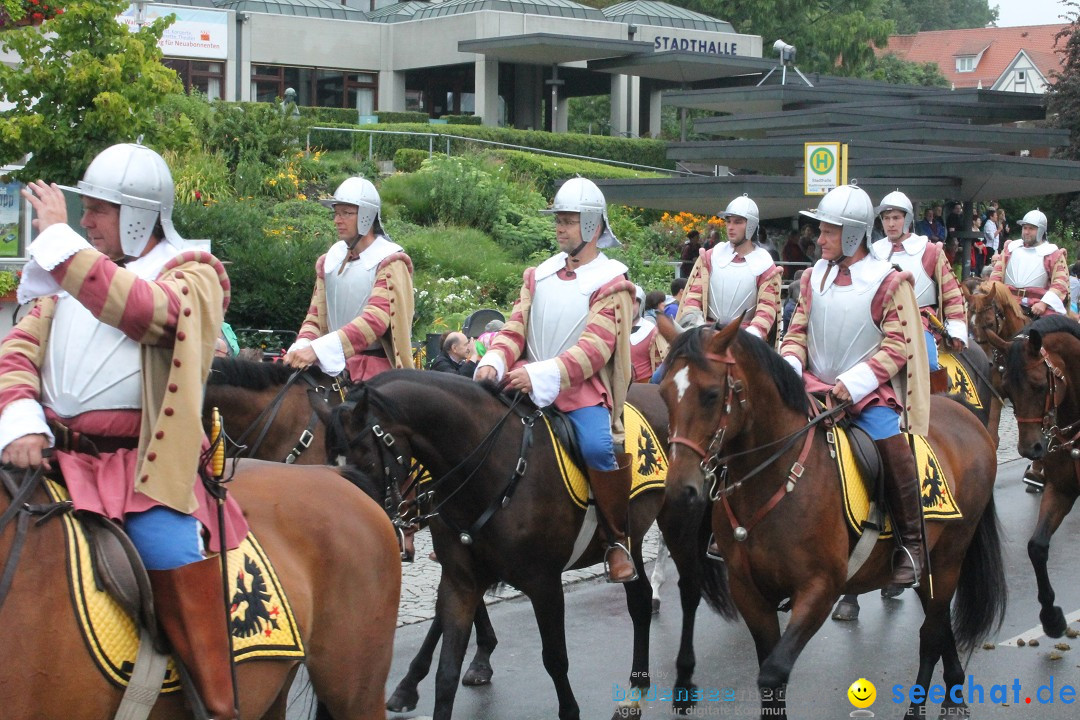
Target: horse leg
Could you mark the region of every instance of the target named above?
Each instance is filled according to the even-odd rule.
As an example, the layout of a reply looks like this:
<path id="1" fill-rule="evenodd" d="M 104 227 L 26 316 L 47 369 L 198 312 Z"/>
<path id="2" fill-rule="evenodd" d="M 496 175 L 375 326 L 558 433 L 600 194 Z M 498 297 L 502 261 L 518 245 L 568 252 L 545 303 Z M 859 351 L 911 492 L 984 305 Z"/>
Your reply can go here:
<path id="1" fill-rule="evenodd" d="M 860 610 L 857 594 L 845 594 L 837 604 L 831 616 L 833 620 L 840 621 L 854 621 L 858 619 Z"/>
<path id="2" fill-rule="evenodd" d="M 633 624 L 633 656 L 630 683 L 632 690 L 636 691 L 635 697 L 641 697 L 646 693 L 650 685 L 649 662 L 650 629 L 651 623 L 651 600 L 652 596 L 650 583 L 645 578 L 641 556 L 640 543 L 634 547 L 635 560 L 638 570 L 638 579 L 625 585 L 627 609 Z M 616 711 L 615 718 L 625 718 L 629 714 Z"/>
<path id="3" fill-rule="evenodd" d="M 925 689 L 929 688 L 932 681 L 935 668 L 946 646 L 951 644 L 955 655 L 955 641 L 952 636 L 951 627 L 951 612 L 949 606 L 952 594 L 941 593 L 938 600 L 929 600 L 928 590 L 926 595 L 919 593 L 923 601 L 925 617 L 920 629 L 919 660 L 919 667 L 915 683 Z M 926 698 L 924 694 L 918 702 L 913 699 L 907 710 L 906 717 L 926 717 Z M 944 603 L 939 599 L 944 597 Z"/>
<path id="4" fill-rule="evenodd" d="M 436 673 L 435 706 L 433 720 L 451 720 L 463 660 L 468 647 L 472 623 L 478 603 L 482 603 L 483 588 L 467 587 L 450 579 L 444 570 L 438 593 L 436 612 L 443 630 L 443 643 Z"/>
<path id="5" fill-rule="evenodd" d="M 481 599 L 474 618 L 474 626 L 476 631 L 477 649 L 473 659 L 462 680 L 462 686 L 480 686 L 490 684 L 493 672 L 490 662 L 490 657 L 498 642 L 485 604 Z"/>
<path id="6" fill-rule="evenodd" d="M 758 684 L 762 699 L 762 718 L 773 717 L 786 717 L 786 689 L 791 670 L 802 650 L 828 617 L 832 601 L 838 588 L 821 581 L 811 583 L 794 594 L 790 621 L 775 646 L 760 667 Z"/>
<path id="7" fill-rule="evenodd" d="M 1057 638 L 1064 634 L 1067 626 L 1062 609 L 1054 604 L 1055 594 L 1049 578 L 1047 567 L 1050 539 L 1072 507 L 1075 501 L 1075 495 L 1070 497 L 1063 494 L 1054 483 L 1047 483 L 1035 529 L 1028 543 L 1028 554 L 1032 563 L 1037 582 L 1039 603 L 1041 607 L 1039 616 L 1045 633 L 1050 637 Z"/>
<path id="8" fill-rule="evenodd" d="M 781 695 L 779 707 L 775 707 L 776 695 L 770 691 L 767 696 L 761 683 L 762 677 L 761 672 L 781 639 L 780 627 L 775 603 L 770 603 L 744 578 L 733 574 L 730 578 L 730 589 L 732 597 L 754 641 L 759 667 L 759 688 L 762 688 L 761 698 L 762 702 L 761 715 L 763 719 L 768 715 L 773 716 L 786 716 L 786 709 Z"/>
<path id="9" fill-rule="evenodd" d="M 428 674 L 436 646 L 442 635 L 442 623 L 437 615 L 433 620 L 418 652 L 410 664 L 406 675 L 398 684 L 386 705 L 387 710 L 398 713 L 404 713 L 415 709 L 419 699 L 418 685 Z"/>
<path id="10" fill-rule="evenodd" d="M 656 558 L 652 572 L 650 576 L 650 582 L 652 591 L 651 610 L 654 614 L 658 613 L 660 608 L 660 593 L 663 585 L 666 580 L 665 565 L 666 557 L 670 555 L 665 538 L 661 534 L 659 538 Z"/>
<path id="11" fill-rule="evenodd" d="M 946 689 L 946 697 L 941 706 L 941 715 L 946 716 L 968 715 L 968 709 L 963 692 L 965 673 L 963 665 L 958 655 L 956 643 L 951 626 L 951 611 L 943 628 L 941 641 L 942 645 L 943 678 Z"/>
<path id="12" fill-rule="evenodd" d="M 696 663 L 693 640 L 697 611 L 702 595 L 701 575 L 703 550 L 708 542 L 710 531 L 709 522 L 701 523 L 700 531 L 682 536 L 669 548 L 679 576 L 678 583 L 682 613 L 682 624 L 679 649 L 676 660 L 676 680 L 674 686 L 673 709 L 680 713 L 690 711 L 696 704 L 692 699 L 697 688 L 692 681 Z"/>
<path id="13" fill-rule="evenodd" d="M 541 639 L 543 665 L 554 683 L 559 705 L 559 720 L 580 720 L 580 710 L 568 679 L 568 659 L 565 635 L 564 597 L 560 579 L 557 575 L 555 578 L 544 578 L 522 589 L 531 600 Z"/>

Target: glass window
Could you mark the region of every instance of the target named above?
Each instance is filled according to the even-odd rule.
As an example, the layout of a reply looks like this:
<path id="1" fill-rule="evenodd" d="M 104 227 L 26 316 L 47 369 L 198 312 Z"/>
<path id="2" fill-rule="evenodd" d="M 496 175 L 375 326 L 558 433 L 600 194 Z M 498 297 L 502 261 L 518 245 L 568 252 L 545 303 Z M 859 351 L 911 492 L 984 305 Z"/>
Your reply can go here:
<path id="1" fill-rule="evenodd" d="M 190 93 L 193 89 L 198 90 L 212 100 L 222 98 L 224 86 L 224 63 L 171 58 L 163 58 L 162 63 L 176 71 L 184 84 L 185 91 Z"/>

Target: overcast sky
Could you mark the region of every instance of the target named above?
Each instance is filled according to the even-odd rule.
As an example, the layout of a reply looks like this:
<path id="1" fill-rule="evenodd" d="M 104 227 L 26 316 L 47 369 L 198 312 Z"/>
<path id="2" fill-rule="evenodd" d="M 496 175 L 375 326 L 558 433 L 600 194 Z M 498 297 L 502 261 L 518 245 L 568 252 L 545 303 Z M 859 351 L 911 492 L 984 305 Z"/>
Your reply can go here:
<path id="1" fill-rule="evenodd" d="M 990 6 L 997 5 L 999 9 L 998 27 L 1032 25 L 1063 23 L 1067 21 L 1058 16 L 1066 13 L 1069 8 L 1059 0 L 990 0 Z"/>

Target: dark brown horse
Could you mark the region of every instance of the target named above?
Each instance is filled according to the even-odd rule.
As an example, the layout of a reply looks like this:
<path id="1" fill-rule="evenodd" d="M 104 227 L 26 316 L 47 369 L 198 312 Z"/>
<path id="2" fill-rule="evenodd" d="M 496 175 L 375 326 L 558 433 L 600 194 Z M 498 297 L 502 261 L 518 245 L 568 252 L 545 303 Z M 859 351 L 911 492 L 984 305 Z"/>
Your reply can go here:
<path id="1" fill-rule="evenodd" d="M 831 604 L 842 593 L 860 593 L 885 586 L 891 578 L 892 543 L 881 541 L 851 580 L 846 580 L 848 557 L 857 540 L 844 518 L 838 475 L 822 428 L 807 426 L 808 405 L 802 380 L 772 349 L 733 324 L 720 331 L 700 329 L 684 333 L 672 347 L 661 391 L 669 407 L 672 442 L 667 488 L 668 503 L 686 508 L 701 503 L 707 469 L 726 465 L 728 485 L 719 488 L 720 499 L 713 504 L 712 527 L 723 562 L 706 566 L 706 597 L 718 604 L 733 598 L 756 643 L 763 718 L 786 714 L 784 690 L 791 671 L 803 648 L 829 615 Z M 950 689 L 965 680 L 957 648 L 969 648 L 999 624 L 1005 609 L 1005 587 L 993 494 L 996 464 L 990 435 L 966 408 L 946 398 L 934 397 L 929 440 L 964 518 L 927 524 L 933 582 L 924 573 L 918 591 L 926 616 L 920 634 L 920 665 L 917 682 L 927 687 L 939 658 L 944 662 L 944 681 Z M 790 620 L 782 634 L 776 612 L 781 605 L 791 608 Z M 955 593 L 955 619 L 950 606 Z"/>
<path id="2" fill-rule="evenodd" d="M 1012 338 L 1032 320 L 1030 313 L 1026 313 L 1004 283 L 988 281 L 979 285 L 971 296 L 969 305 L 971 334 L 991 361 L 991 380 L 995 393 L 992 404 L 988 429 L 997 444 L 999 436 L 1000 415 L 1002 410 L 1001 395 L 1003 391 L 1002 385 L 1003 355 L 990 341 L 990 332 L 1001 338 Z"/>
<path id="3" fill-rule="evenodd" d="M 330 468 L 301 467 L 243 460 L 230 487 L 244 510 L 251 527 L 275 567 L 296 616 L 307 653 L 306 665 L 314 689 L 335 720 L 384 718 L 385 683 L 389 671 L 400 590 L 400 570 L 394 534 L 386 515 L 373 501 Z M 114 717 L 122 693 L 99 672 L 82 639 L 65 578 L 67 554 L 61 521 L 54 518 L 37 526 L 31 521 L 12 588 L 0 610 L 0 661 L 5 669 L 0 684 L 0 705 L 5 719 L 64 718 L 68 720 L 93 720 Z M 237 665 L 241 717 L 284 719 L 288 689 L 299 665 L 298 660 L 256 660 Z M 154 720 L 183 720 L 192 717 L 177 694 L 159 697 L 150 718 Z M 7 562 L 15 533 L 15 521 L 0 534 L 0 558 Z M 11 498 L 0 488 L 0 515 L 7 509 Z M 38 489 L 31 503 L 46 502 L 44 490 Z"/>
<path id="4" fill-rule="evenodd" d="M 209 378 L 204 400 L 204 425 L 209 432 L 209 413 L 215 406 L 221 410 L 227 431 L 234 441 L 244 446 L 229 452 L 244 457 L 299 464 L 325 464 L 325 428 L 309 403 L 309 389 L 330 406 L 339 403 L 342 397 L 337 380 L 312 367 L 299 373 L 282 364 L 239 359 L 215 358 Z"/>
<path id="5" fill-rule="evenodd" d="M 990 339 L 1005 357 L 1003 377 L 1005 394 L 1012 402 L 1019 429 L 1018 452 L 1029 460 L 1042 460 L 1046 482 L 1034 531 L 1028 543 L 1028 552 L 1037 579 L 1040 620 L 1047 636 L 1058 638 L 1065 632 L 1066 622 L 1061 608 L 1054 605 L 1055 595 L 1047 570 L 1050 540 L 1080 494 L 1080 453 L 1076 450 L 1080 435 L 1080 325 L 1070 318 L 1054 315 L 1037 320 L 1009 342 L 991 332 Z"/>
<path id="6" fill-rule="evenodd" d="M 402 482 L 409 457 L 418 460 L 435 478 L 422 492 L 436 550 L 443 567 L 436 615 L 444 638 L 436 678 L 435 719 L 449 720 L 473 616 L 487 588 L 500 581 L 521 589 L 532 602 L 541 637 L 543 665 L 554 682 L 562 720 L 578 719 L 581 714 L 569 682 L 561 575 L 568 562 L 573 569 L 601 562 L 605 544 L 595 530 L 579 559 L 572 563 L 575 541 L 587 513 L 575 505 L 562 485 L 551 439 L 531 408 L 518 412 L 500 400 L 493 387 L 448 374 L 390 371 L 351 391 L 348 402 L 336 408 L 331 440 L 340 426 L 351 464 L 381 479 L 391 491 Z M 642 690 L 649 687 L 648 654 L 652 593 L 642 567 L 640 539 L 655 519 L 663 501 L 663 492 L 646 490 L 631 501 L 629 528 L 639 579 L 626 585 L 627 605 L 633 622 L 634 650 L 629 684 Z M 646 388 L 634 403 L 656 428 L 658 444 L 667 445 L 665 411 L 657 393 Z M 531 434 L 531 447 L 525 451 L 525 434 Z"/>

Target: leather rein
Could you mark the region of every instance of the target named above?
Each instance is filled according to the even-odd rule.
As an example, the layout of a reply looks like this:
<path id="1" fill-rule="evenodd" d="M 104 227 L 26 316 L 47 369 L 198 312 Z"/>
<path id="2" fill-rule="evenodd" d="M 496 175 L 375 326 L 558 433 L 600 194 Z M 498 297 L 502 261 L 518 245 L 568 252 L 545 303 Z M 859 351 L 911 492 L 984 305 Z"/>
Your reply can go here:
<path id="1" fill-rule="evenodd" d="M 24 470 L 21 482 L 17 482 L 12 478 L 10 465 L 0 469 L 0 482 L 12 499 L 9 505 L 0 515 L 0 535 L 14 519 L 16 523 L 14 538 L 0 577 L 0 607 L 2 607 L 13 582 L 15 573 L 25 542 L 31 516 L 38 516 L 35 526 L 39 526 L 55 515 L 70 511 L 73 506 L 71 500 L 57 503 L 33 504 L 28 503 L 33 494 L 41 485 L 44 472 L 42 467 Z"/>
<path id="2" fill-rule="evenodd" d="M 1057 416 L 1060 405 L 1064 402 L 1067 379 L 1063 370 L 1053 364 L 1045 348 L 1041 346 L 1040 355 L 1045 367 L 1048 389 L 1046 393 L 1043 415 L 1039 417 L 1015 417 L 1018 424 L 1040 424 L 1042 434 L 1047 443 L 1046 453 L 1070 451 L 1076 477 L 1080 481 L 1080 458 L 1075 446 L 1080 440 L 1080 420 L 1062 428 L 1057 425 Z M 1028 335 L 1017 335 L 1017 339 L 1028 340 Z"/>
<path id="3" fill-rule="evenodd" d="M 760 522 L 787 494 L 793 491 L 805 472 L 805 463 L 811 450 L 815 427 L 842 414 L 850 403 L 845 403 L 818 414 L 804 426 L 789 434 L 759 446 L 721 456 L 731 410 L 736 400 L 744 410 L 748 405 L 744 380 L 734 378 L 735 360 L 729 349 L 724 355 L 706 353 L 707 360 L 727 365 L 726 382 L 727 388 L 722 419 L 706 447 L 680 436 L 670 437 L 669 444 L 685 446 L 702 458 L 699 466 L 705 476 L 706 485 L 710 487 L 709 498 L 722 503 L 737 540 L 745 540 L 750 530 Z M 804 437 L 799 454 L 788 470 L 788 478 L 745 525 L 739 523 L 728 500 L 728 496 L 746 482 L 774 463 L 795 446 L 800 437 Z M 779 446 L 763 461 L 746 473 L 734 484 L 726 484 L 727 466 L 732 459 L 764 450 L 774 446 Z"/>

